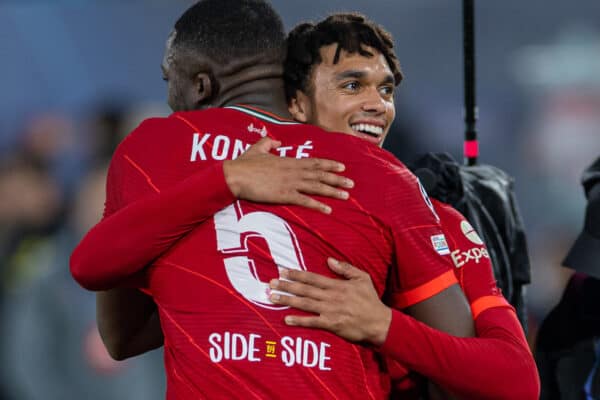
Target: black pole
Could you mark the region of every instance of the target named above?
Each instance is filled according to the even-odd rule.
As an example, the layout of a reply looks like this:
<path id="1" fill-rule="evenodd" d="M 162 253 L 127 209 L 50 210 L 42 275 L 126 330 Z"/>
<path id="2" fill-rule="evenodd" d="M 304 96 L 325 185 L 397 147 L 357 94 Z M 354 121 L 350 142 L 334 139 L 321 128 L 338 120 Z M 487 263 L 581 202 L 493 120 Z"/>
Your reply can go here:
<path id="1" fill-rule="evenodd" d="M 475 55 L 474 32 L 474 0 L 463 0 L 463 36 L 464 58 L 464 100 L 465 131 L 464 154 L 466 165 L 476 165 L 479 154 L 476 127 L 477 114 L 475 82 Z"/>

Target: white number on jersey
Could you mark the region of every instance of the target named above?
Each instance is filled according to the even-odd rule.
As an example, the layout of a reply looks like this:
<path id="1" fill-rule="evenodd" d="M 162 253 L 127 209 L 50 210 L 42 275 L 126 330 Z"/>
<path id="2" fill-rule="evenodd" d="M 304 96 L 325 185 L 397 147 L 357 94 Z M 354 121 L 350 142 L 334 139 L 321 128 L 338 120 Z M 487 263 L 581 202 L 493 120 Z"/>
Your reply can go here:
<path id="1" fill-rule="evenodd" d="M 267 282 L 263 282 L 259 279 L 254 260 L 248 256 L 248 238 L 255 236 L 262 237 L 266 242 L 273 260 L 277 266 L 291 269 L 306 270 L 300 248 L 294 232 L 285 220 L 271 213 L 265 212 L 252 212 L 244 215 L 238 201 L 217 213 L 214 217 L 218 250 L 225 255 L 224 262 L 227 275 L 234 289 L 250 301 L 259 306 L 271 309 L 284 309 L 288 307 L 272 304 L 268 298 L 270 290 Z"/>

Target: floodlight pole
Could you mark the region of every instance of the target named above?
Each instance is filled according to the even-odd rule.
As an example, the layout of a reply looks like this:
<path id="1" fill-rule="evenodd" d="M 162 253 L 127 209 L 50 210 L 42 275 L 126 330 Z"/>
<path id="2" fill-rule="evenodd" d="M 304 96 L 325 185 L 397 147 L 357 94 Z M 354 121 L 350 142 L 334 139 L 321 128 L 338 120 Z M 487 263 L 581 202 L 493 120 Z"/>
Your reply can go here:
<path id="1" fill-rule="evenodd" d="M 464 60 L 464 98 L 465 138 L 463 151 L 465 165 L 476 165 L 479 154 L 479 148 L 476 127 L 477 114 L 475 82 L 475 56 L 474 33 L 474 0 L 463 0 L 463 38 Z"/>

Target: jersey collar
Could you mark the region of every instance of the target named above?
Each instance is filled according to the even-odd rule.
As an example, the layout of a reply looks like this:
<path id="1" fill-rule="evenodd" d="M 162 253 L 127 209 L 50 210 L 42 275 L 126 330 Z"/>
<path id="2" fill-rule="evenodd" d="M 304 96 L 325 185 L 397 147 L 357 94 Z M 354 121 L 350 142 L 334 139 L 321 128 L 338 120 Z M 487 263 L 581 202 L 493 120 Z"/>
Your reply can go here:
<path id="1" fill-rule="evenodd" d="M 256 107 L 243 104 L 238 104 L 234 105 L 224 107 L 224 108 L 233 109 L 253 116 L 263 120 L 274 124 L 283 125 L 297 125 L 301 123 L 288 119 L 281 118 L 281 117 Z"/>

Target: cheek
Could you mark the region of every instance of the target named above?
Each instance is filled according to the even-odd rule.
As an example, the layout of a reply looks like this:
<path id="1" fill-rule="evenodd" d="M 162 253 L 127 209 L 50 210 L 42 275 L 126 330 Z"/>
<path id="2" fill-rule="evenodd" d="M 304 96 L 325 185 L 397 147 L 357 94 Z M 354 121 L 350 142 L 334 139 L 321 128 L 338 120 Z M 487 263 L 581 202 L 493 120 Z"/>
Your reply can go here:
<path id="1" fill-rule="evenodd" d="M 167 89 L 167 102 L 170 107 L 173 111 L 177 111 L 177 107 L 174 96 L 174 92 L 173 87 L 171 83 L 169 83 Z"/>
<path id="2" fill-rule="evenodd" d="M 177 111 L 186 111 L 191 109 L 191 105 L 186 101 L 187 97 L 187 93 L 185 88 L 180 81 L 174 80 L 170 88 L 170 101 L 173 105 Z"/>
<path id="3" fill-rule="evenodd" d="M 395 118 L 395 106 L 393 102 L 390 102 L 387 107 L 386 116 L 387 114 L 390 124 Z"/>
<path id="4" fill-rule="evenodd" d="M 327 119 L 331 125 L 337 126 L 338 130 L 346 125 L 346 117 L 351 114 L 353 109 L 352 100 L 350 99 L 339 96 L 332 96 L 327 99 L 319 109 L 322 117 Z"/>

